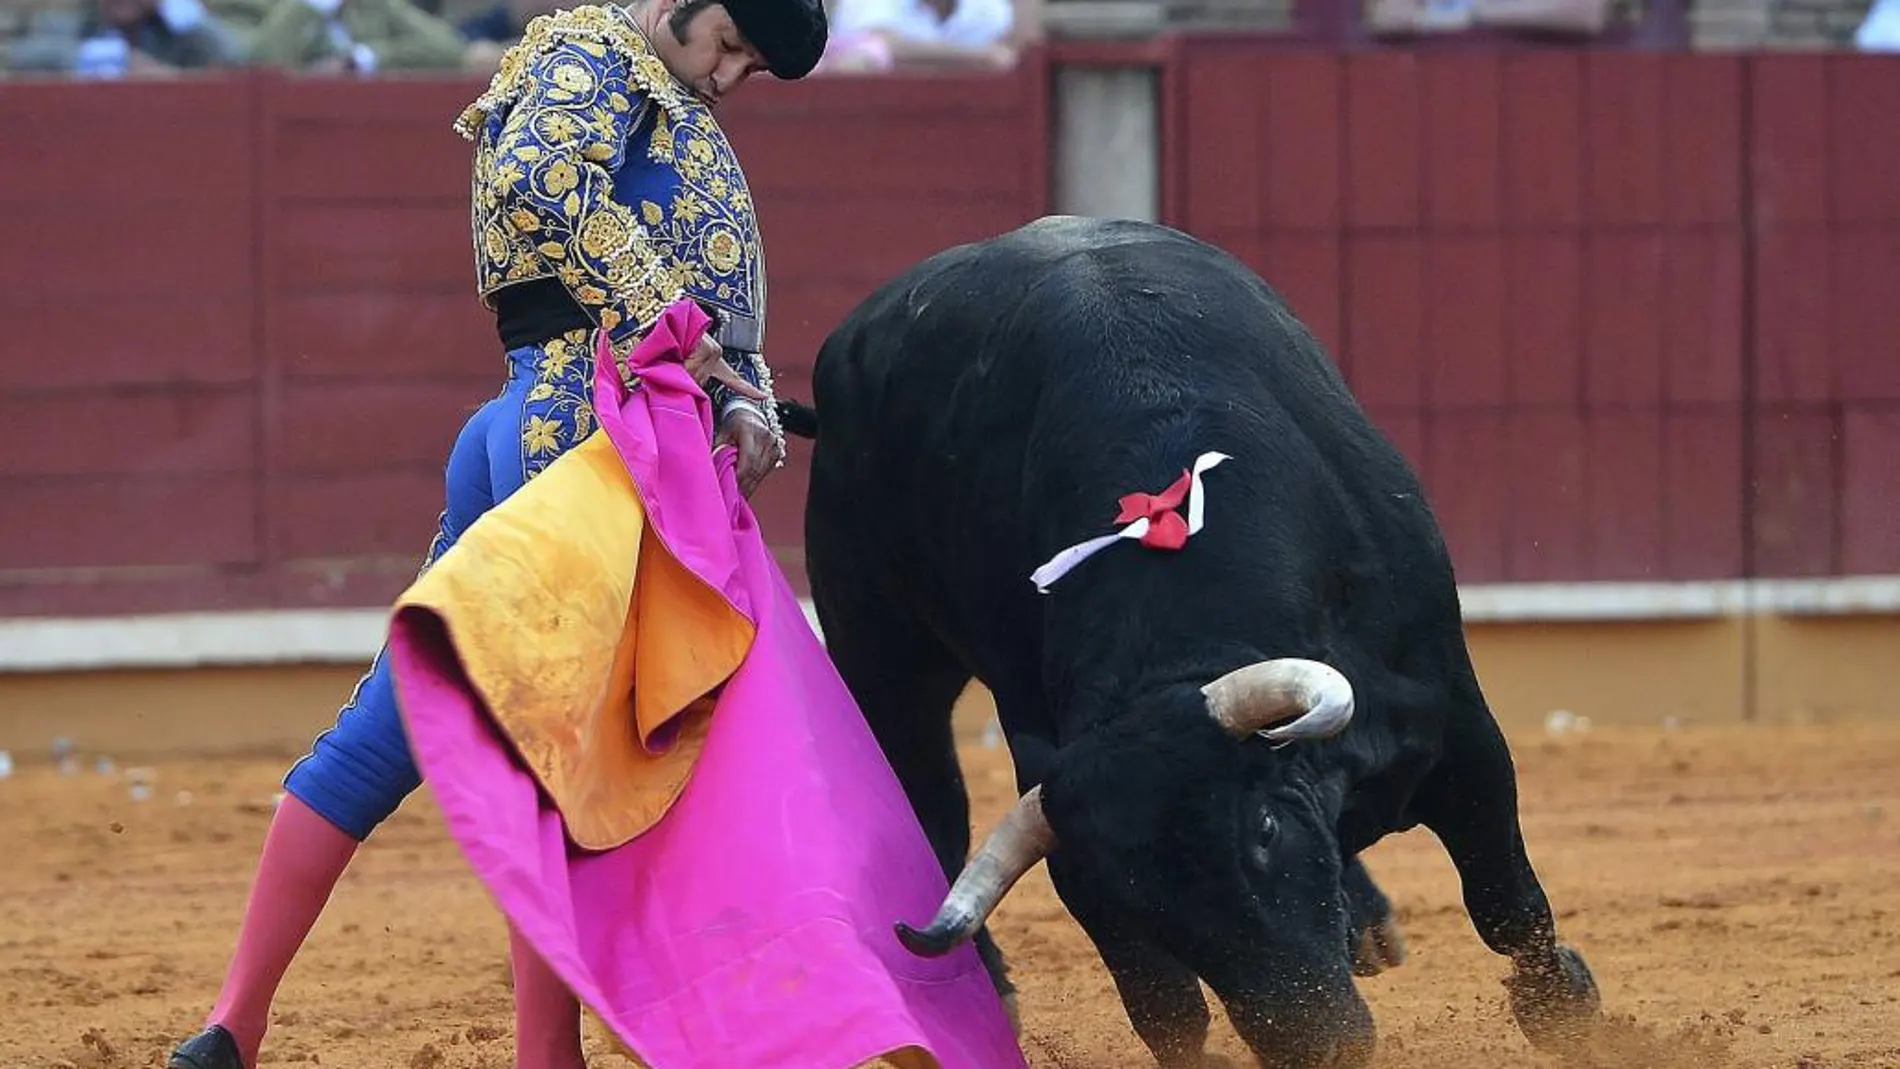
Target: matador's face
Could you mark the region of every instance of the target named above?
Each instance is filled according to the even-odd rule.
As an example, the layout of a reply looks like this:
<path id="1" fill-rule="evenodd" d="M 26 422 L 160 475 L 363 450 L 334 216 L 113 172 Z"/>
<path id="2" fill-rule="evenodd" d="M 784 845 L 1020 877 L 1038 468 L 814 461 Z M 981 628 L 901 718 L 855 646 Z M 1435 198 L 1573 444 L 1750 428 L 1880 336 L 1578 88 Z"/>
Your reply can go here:
<path id="1" fill-rule="evenodd" d="M 763 56 L 743 37 L 723 3 L 688 0 L 659 0 L 658 6 L 670 32 L 652 35 L 654 50 L 676 78 L 712 106 L 739 87 L 753 74 L 768 68 Z"/>

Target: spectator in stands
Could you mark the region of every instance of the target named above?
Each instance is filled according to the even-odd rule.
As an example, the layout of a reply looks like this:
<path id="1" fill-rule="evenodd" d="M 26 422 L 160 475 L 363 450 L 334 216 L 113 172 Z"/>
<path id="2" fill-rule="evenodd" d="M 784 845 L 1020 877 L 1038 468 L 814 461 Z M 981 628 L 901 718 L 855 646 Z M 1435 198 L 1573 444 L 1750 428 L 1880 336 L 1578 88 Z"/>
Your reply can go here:
<path id="1" fill-rule="evenodd" d="M 1021 47 L 1039 30 L 1038 19 L 1024 17 L 1015 0 L 834 0 L 830 8 L 834 31 L 821 71 L 825 73 L 883 72 L 922 69 L 951 70 L 1007 70 L 1014 66 Z"/>
<path id="2" fill-rule="evenodd" d="M 469 70 L 487 72 L 494 70 L 506 48 L 520 40 L 529 21 L 537 16 L 550 13 L 566 4 L 566 0 L 497 0 L 492 6 L 472 12 L 459 23 L 459 30 L 467 43 L 464 52 L 464 67 Z"/>
<path id="3" fill-rule="evenodd" d="M 452 23 L 422 11 L 408 0 L 278 0 L 255 32 L 251 56 L 257 63 L 300 70 L 370 74 L 385 70 L 454 69 L 462 65 L 464 42 Z"/>
<path id="4" fill-rule="evenodd" d="M 97 0 L 73 16 L 36 19 L 10 50 L 10 64 L 15 70 L 70 73 L 83 77 L 111 78 L 169 76 L 185 70 L 238 65 L 245 59 L 241 38 L 206 9 L 201 0 Z"/>
<path id="5" fill-rule="evenodd" d="M 1875 0 L 1856 32 L 1854 40 L 1857 50 L 1865 52 L 1900 52 L 1900 0 Z"/>
<path id="6" fill-rule="evenodd" d="M 204 0 L 209 11 L 219 19 L 222 24 L 240 39 L 247 59 L 253 54 L 256 33 L 276 5 L 277 0 Z"/>

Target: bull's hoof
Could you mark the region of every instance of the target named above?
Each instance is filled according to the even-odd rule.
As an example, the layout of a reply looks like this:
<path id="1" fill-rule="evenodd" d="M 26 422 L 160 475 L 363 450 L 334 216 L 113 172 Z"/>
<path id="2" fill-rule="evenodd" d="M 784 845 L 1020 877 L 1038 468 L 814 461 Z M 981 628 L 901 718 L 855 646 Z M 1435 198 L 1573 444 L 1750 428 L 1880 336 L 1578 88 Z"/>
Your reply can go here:
<path id="1" fill-rule="evenodd" d="M 1402 964 L 1408 958 L 1403 936 L 1395 921 L 1389 916 L 1358 932 L 1353 951 L 1353 971 L 1356 976 L 1365 977 L 1374 976 Z"/>
<path id="2" fill-rule="evenodd" d="M 1570 947 L 1559 945 L 1552 966 L 1541 968 L 1520 968 L 1504 981 L 1515 1017 L 1523 1033 L 1535 1048 L 1548 1054 L 1562 1056 L 1580 1050 L 1601 1018 L 1601 996 L 1590 970 L 1580 953 Z"/>
<path id="3" fill-rule="evenodd" d="M 246 1069 L 234 1037 L 223 1026 L 214 1024 L 181 1043 L 172 1052 L 167 1063 L 167 1069 Z"/>

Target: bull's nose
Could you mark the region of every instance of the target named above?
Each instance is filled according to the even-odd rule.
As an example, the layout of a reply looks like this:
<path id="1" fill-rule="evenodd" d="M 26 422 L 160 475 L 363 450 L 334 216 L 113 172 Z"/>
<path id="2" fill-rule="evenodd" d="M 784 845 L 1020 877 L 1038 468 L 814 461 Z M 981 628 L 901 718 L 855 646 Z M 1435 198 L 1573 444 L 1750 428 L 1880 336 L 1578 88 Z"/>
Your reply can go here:
<path id="1" fill-rule="evenodd" d="M 1370 1040 L 1359 1040 L 1335 1041 L 1329 1053 L 1329 1060 L 1322 1064 L 1339 1069 L 1358 1069 L 1369 1064 L 1372 1058 L 1375 1044 Z"/>
<path id="2" fill-rule="evenodd" d="M 1196 1055 L 1189 1055 L 1160 1063 L 1160 1069 L 1243 1069 L 1240 1064 L 1225 1055 L 1207 1052 Z"/>

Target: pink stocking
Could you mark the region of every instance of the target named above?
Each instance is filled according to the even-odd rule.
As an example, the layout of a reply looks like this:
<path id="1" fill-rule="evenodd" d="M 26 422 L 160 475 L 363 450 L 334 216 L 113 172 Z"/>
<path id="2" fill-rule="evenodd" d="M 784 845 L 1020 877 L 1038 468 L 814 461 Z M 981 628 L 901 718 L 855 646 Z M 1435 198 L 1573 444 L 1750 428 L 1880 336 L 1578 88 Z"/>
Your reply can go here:
<path id="1" fill-rule="evenodd" d="M 206 1023 L 222 1024 L 235 1038 L 246 1065 L 255 1065 L 274 996 L 288 968 L 323 909 L 334 886 L 353 856 L 359 843 L 290 794 L 279 804 L 269 829 L 231 963 L 217 1001 Z"/>
<path id="2" fill-rule="evenodd" d="M 516 1015 L 516 1069 L 586 1069 L 581 1040 L 579 1003 L 563 982 L 519 932 L 510 924 L 511 949 Z"/>

